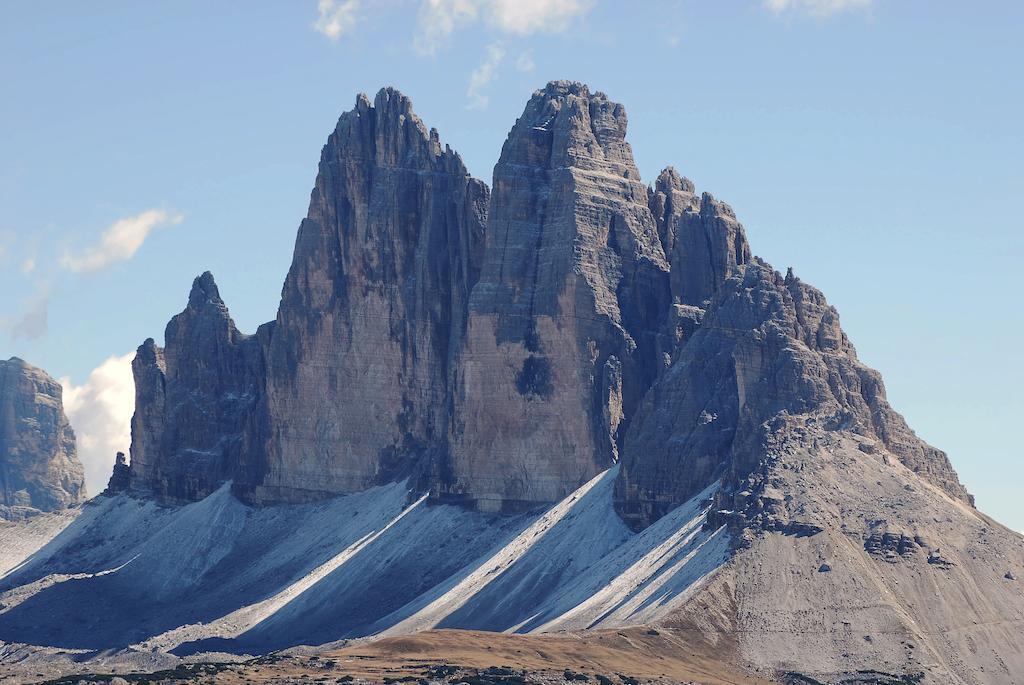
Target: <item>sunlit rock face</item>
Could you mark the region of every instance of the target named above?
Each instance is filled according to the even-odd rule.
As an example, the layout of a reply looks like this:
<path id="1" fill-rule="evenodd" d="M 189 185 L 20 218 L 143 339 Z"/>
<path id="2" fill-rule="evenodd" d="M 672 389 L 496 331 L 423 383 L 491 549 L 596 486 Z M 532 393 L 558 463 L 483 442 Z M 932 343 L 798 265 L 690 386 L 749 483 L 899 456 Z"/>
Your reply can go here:
<path id="1" fill-rule="evenodd" d="M 0 360 L 0 519 L 21 519 L 38 513 L 58 510 L 83 502 L 86 496 L 83 468 L 77 457 L 75 435 L 63 411 L 61 385 L 43 371 L 14 356 L 6 361 Z"/>
<path id="2" fill-rule="evenodd" d="M 625 142 L 626 116 L 623 107 L 577 83 L 556 82 L 535 93 L 507 139 L 495 169 L 483 270 L 470 299 L 466 337 L 456 361 L 451 458 L 438 484 L 442 496 L 470 500 L 481 508 L 499 510 L 556 501 L 614 462 L 624 422 L 657 372 L 656 345 L 669 299 L 668 266 L 629 145 Z"/>

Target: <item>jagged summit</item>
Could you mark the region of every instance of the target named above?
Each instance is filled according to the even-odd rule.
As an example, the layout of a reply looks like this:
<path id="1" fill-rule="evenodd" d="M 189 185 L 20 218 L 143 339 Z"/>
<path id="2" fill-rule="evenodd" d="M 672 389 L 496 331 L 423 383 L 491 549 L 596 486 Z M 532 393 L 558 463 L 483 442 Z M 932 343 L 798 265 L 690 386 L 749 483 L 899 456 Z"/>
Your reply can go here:
<path id="1" fill-rule="evenodd" d="M 212 273 L 207 271 L 195 278 L 189 296 L 189 308 L 196 308 L 208 303 L 220 307 L 225 307 L 224 303 L 220 296 L 217 286 Z"/>
<path id="2" fill-rule="evenodd" d="M 468 174 L 460 156 L 447 145 L 442 146 L 439 133 L 435 128 L 428 128 L 414 111 L 411 99 L 393 87 L 383 87 L 377 93 L 372 102 L 366 94 L 358 95 L 353 109 L 340 115 L 334 133 L 323 150 L 329 159 L 328 149 L 338 146 L 357 146 L 349 154 L 361 152 L 377 160 L 378 164 L 398 167 L 408 164 L 413 168 L 421 166 L 414 160 L 432 157 L 443 161 L 442 167 L 451 173 Z"/>

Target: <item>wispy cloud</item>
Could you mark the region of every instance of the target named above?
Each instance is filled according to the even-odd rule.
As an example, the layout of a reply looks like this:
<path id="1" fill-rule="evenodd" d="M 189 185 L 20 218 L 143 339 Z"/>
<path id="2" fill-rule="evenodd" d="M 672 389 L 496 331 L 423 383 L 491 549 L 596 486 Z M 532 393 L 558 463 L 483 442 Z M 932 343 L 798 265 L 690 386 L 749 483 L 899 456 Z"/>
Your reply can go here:
<path id="1" fill-rule="evenodd" d="M 22 263 L 21 268 L 21 272 L 25 275 L 29 275 L 35 270 L 36 266 L 36 260 L 34 256 L 28 256 Z"/>
<path id="2" fill-rule="evenodd" d="M 492 44 L 487 47 L 487 54 L 485 60 L 471 73 L 467 90 L 467 96 L 469 100 L 468 107 L 476 109 L 485 109 L 490 99 L 483 91 L 492 80 L 505 55 L 505 48 L 499 44 Z"/>
<path id="3" fill-rule="evenodd" d="M 763 6 L 776 14 L 795 13 L 801 13 L 821 18 L 849 10 L 863 10 L 871 7 L 873 0 L 763 0 Z"/>
<path id="4" fill-rule="evenodd" d="M 0 265 L 5 264 L 9 256 L 11 246 L 13 243 L 13 233 L 9 233 L 5 231 L 0 231 Z"/>
<path id="5" fill-rule="evenodd" d="M 67 377 L 59 379 L 63 389 L 63 406 L 76 435 L 78 454 L 85 469 L 87 490 L 94 494 L 103 490 L 110 475 L 116 451 L 128 452 L 130 444 L 130 422 L 134 407 L 134 383 L 130 364 L 135 353 L 119 356 L 111 356 L 94 369 L 83 384 L 76 385 Z"/>
<path id="6" fill-rule="evenodd" d="M 566 30 L 573 19 L 588 12 L 593 4 L 591 0 L 490 0 L 488 17 L 490 22 L 499 29 L 514 34 L 525 35 L 537 32 L 560 32 Z"/>
<path id="7" fill-rule="evenodd" d="M 536 33 L 558 33 L 566 30 L 575 19 L 588 13 L 593 5 L 593 0 L 424 0 L 420 8 L 414 40 L 414 47 L 422 53 L 433 54 L 452 33 L 481 21 L 499 33 L 518 36 L 524 36 Z"/>
<path id="8" fill-rule="evenodd" d="M 447 38 L 459 28 L 473 22 L 479 17 L 481 0 L 424 0 L 420 8 L 413 43 L 416 50 L 425 54 L 434 54 L 443 42 Z"/>
<path id="9" fill-rule="evenodd" d="M 125 261 L 132 258 L 153 230 L 178 224 L 184 219 L 181 215 L 172 215 L 163 210 L 152 209 L 120 220 L 111 225 L 100 237 L 99 243 L 77 253 L 66 253 L 61 260 L 61 264 L 64 268 L 77 273 L 97 271 L 118 262 Z"/>
<path id="10" fill-rule="evenodd" d="M 531 50 L 527 50 L 520 54 L 516 61 L 515 65 L 517 70 L 523 72 L 532 72 L 535 68 L 535 64 Z"/>
<path id="11" fill-rule="evenodd" d="M 359 0 L 318 0 L 317 8 L 318 15 L 316 20 L 313 24 L 313 28 L 333 41 L 337 41 L 344 35 L 351 32 L 354 28 L 358 19 Z"/>
<path id="12" fill-rule="evenodd" d="M 40 339 L 48 333 L 48 317 L 50 298 L 50 291 L 48 287 L 43 287 L 35 294 L 30 296 L 24 300 L 21 314 L 17 317 L 0 319 L 0 328 L 6 331 L 13 340 L 26 340 L 30 341 Z"/>

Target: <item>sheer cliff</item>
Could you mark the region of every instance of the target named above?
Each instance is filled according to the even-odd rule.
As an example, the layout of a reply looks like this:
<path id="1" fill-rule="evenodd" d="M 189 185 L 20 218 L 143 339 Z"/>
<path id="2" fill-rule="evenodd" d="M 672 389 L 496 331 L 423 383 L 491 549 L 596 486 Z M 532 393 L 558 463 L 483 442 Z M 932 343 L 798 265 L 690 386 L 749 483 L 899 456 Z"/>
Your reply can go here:
<path id="1" fill-rule="evenodd" d="M 579 84 L 556 82 L 534 95 L 508 137 L 495 169 L 482 274 L 470 298 L 467 330 L 455 372 L 451 459 L 439 485 L 445 496 L 465 498 L 486 509 L 515 508 L 556 501 L 616 461 L 622 429 L 657 372 L 656 345 L 669 302 L 668 266 L 626 136 L 626 116 L 623 107 Z"/>
<path id="2" fill-rule="evenodd" d="M 75 436 L 63 410 L 61 385 L 43 371 L 17 358 L 0 361 L 0 518 L 17 519 L 43 511 L 54 511 L 83 502 L 86 496 L 83 467 L 77 458 Z"/>

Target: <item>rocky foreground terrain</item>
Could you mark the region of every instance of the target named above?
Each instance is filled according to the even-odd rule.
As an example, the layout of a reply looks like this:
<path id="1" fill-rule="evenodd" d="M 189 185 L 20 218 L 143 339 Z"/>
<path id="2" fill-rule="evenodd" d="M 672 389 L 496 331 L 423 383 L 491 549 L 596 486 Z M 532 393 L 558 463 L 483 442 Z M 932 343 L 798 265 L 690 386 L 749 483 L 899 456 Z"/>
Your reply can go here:
<path id="1" fill-rule="evenodd" d="M 392 88 L 357 100 L 328 138 L 276 318 L 248 336 L 236 328 L 209 272 L 196 278 L 184 310 L 169 321 L 162 345 L 147 339 L 135 357 L 136 406 L 129 463 L 119 463 L 106 493 L 69 514 L 46 514 L 0 531 L 5 569 L 0 588 L 0 663 L 12 680 L 257 681 L 547 682 L 862 683 L 1021 683 L 1024 671 L 1024 538 L 979 513 L 943 452 L 921 441 L 887 402 L 880 374 L 863 365 L 822 292 L 756 258 L 732 209 L 669 168 L 645 186 L 631 155 L 624 107 L 578 83 L 554 82 L 533 94 L 501 150 L 491 187 L 469 176 L 459 157 L 414 115 L 410 101 Z"/>

